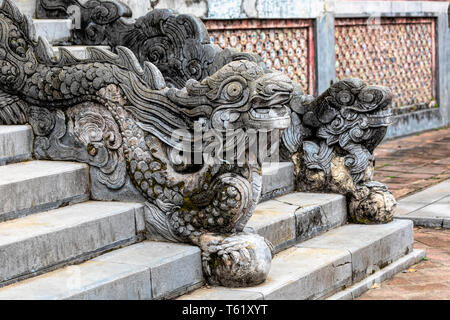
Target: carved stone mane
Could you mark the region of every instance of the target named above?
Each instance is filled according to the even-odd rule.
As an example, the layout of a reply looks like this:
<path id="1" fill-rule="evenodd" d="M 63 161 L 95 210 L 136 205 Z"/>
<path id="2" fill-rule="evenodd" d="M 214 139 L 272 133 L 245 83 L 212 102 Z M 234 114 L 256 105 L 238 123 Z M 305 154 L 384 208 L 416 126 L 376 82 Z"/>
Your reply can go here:
<path id="1" fill-rule="evenodd" d="M 246 53 L 242 53 L 229 49 L 223 50 L 212 44 L 205 26 L 202 21 L 194 16 L 179 14 L 167 9 L 156 9 L 134 21 L 123 19 L 130 16 L 130 9 L 119 1 L 106 1 L 92 0 L 83 5 L 77 0 L 38 0 L 38 18 L 67 17 L 67 11 L 69 7 L 76 8 L 80 15 L 80 28 L 74 31 L 73 44 L 94 45 L 108 45 L 115 51 L 118 46 L 126 47 L 133 51 L 142 65 L 147 61 L 155 65 L 162 73 L 169 87 L 184 88 L 189 79 L 201 80 L 213 74 L 229 62 L 243 59 L 255 62 L 262 61 L 259 57 Z"/>

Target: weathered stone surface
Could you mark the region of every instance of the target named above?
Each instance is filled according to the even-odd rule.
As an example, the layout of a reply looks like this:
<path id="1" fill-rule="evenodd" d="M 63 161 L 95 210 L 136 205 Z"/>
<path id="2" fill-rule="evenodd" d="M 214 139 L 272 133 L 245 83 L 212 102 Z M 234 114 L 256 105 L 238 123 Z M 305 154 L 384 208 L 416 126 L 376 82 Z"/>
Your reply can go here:
<path id="1" fill-rule="evenodd" d="M 399 203 L 396 213 L 396 218 L 401 219 L 409 219 L 413 221 L 415 225 L 427 227 L 447 227 L 450 221 L 450 181 L 447 180 L 425 190 L 402 199 Z"/>
<path id="2" fill-rule="evenodd" d="M 347 221 L 347 206 L 345 197 L 341 195 L 332 194 L 296 193 L 296 194 L 284 196 L 279 200 L 299 206 L 295 213 L 296 219 L 296 240 L 297 242 L 306 240 L 323 233 L 327 231 L 345 224 Z"/>
<path id="3" fill-rule="evenodd" d="M 171 9 L 181 13 L 203 18 L 206 17 L 208 10 L 208 0 L 199 0 L 195 1 L 187 0 L 158 0 L 160 1 L 155 1 L 154 9 Z"/>
<path id="4" fill-rule="evenodd" d="M 278 163 L 270 163 L 264 164 L 262 168 L 263 176 L 263 182 L 261 196 L 261 201 L 272 199 L 274 198 L 292 191 L 294 188 L 294 166 L 292 162 L 282 162 Z"/>
<path id="5" fill-rule="evenodd" d="M 262 293 L 256 292 L 250 292 L 243 289 L 232 289 L 221 287 L 203 287 L 199 289 L 187 294 L 180 296 L 178 300 L 236 300 L 263 300 L 263 296 Z"/>
<path id="6" fill-rule="evenodd" d="M 0 299 L 65 299 L 86 300 L 101 299 L 114 300 L 119 299 L 138 300 L 171 298 L 200 286 L 203 282 L 200 251 L 197 247 L 179 244 L 146 241 L 144 242 L 113 251 L 81 264 L 67 267 L 5 287 L 0 288 Z"/>
<path id="7" fill-rule="evenodd" d="M 17 217 L 44 210 L 55 208 L 68 203 L 77 202 L 88 199 L 89 189 L 88 166 L 84 164 L 77 163 L 50 161 L 32 161 L 22 163 L 12 164 L 0 167 L 0 221 L 8 220 Z"/>
<path id="8" fill-rule="evenodd" d="M 439 201 L 450 195 L 450 179 L 428 188 L 422 191 L 402 199 L 399 201 L 398 206 L 395 212 L 395 216 L 409 215 L 416 211 L 421 209 L 429 205 Z"/>
<path id="9" fill-rule="evenodd" d="M 260 58 L 255 55 L 219 49 L 211 44 L 203 22 L 191 16 L 178 15 L 168 10 L 155 10 L 133 23 L 124 23 L 123 17 L 132 16 L 129 7 L 119 2 L 95 2 L 92 7 L 85 7 L 75 0 L 41 1 L 46 3 L 43 14 L 51 17 L 68 16 L 68 6 L 75 4 L 79 10 L 73 31 L 75 43 L 110 44 L 118 54 L 91 48 L 86 59 L 81 61 L 69 52 L 62 49 L 56 57 L 46 41 L 33 42 L 34 36 L 26 20 L 10 0 L 4 0 L 0 9 L 4 34 L 19 37 L 17 41 L 2 44 L 7 52 L 0 89 L 5 101 L 1 106 L 0 122 L 11 124 L 31 123 L 35 137 L 35 156 L 40 159 L 79 161 L 90 165 L 93 185 L 120 192 L 131 183 L 147 200 L 144 212 L 145 225 L 150 234 L 157 234 L 167 240 L 197 244 L 203 249 L 203 266 L 212 283 L 237 286 L 258 284 L 263 281 L 270 265 L 270 245 L 257 235 L 240 233 L 250 218 L 260 197 L 261 187 L 261 160 L 242 164 L 234 160 L 192 165 L 185 156 L 174 155 L 174 151 L 184 150 L 172 135 L 181 133 L 183 142 L 198 142 L 193 129 L 199 127 L 218 131 L 220 136 L 229 130 L 258 131 L 272 131 L 284 129 L 284 153 L 296 154 L 297 175 L 307 170 L 319 170 L 317 177 L 310 179 L 319 192 L 325 190 L 331 179 L 338 190 L 327 190 L 351 195 L 349 208 L 355 221 L 383 223 L 390 220 L 393 203 L 385 186 L 371 180 L 372 152 L 384 136 L 390 113 L 386 110 L 392 95 L 386 88 L 369 86 L 356 78 L 339 81 L 316 99 L 307 95 L 285 75 L 264 69 Z M 222 142 L 222 148 L 229 153 L 235 146 Z M 52 42 L 63 41 L 63 35 L 54 33 Z M 333 158 L 339 162 L 334 171 L 330 168 Z M 254 3 L 256 11 L 262 3 Z M 96 188 L 95 195 L 103 196 Z M 293 1 L 288 4 L 300 8 Z"/>
<path id="10" fill-rule="evenodd" d="M 60 57 L 60 49 L 64 49 L 69 51 L 72 55 L 79 59 L 86 59 L 89 57 L 88 53 L 87 48 L 89 48 L 88 46 L 76 45 L 74 46 L 54 46 L 53 49 L 54 52 L 57 57 Z M 95 48 L 100 49 L 106 50 L 110 50 L 111 48 L 107 46 L 95 46 Z"/>
<path id="11" fill-rule="evenodd" d="M 201 251 L 196 247 L 187 245 L 161 242 L 146 241 L 123 249 L 114 251 L 94 259 L 94 261 L 127 264 L 146 267 L 150 271 L 151 279 L 152 297 L 155 299 L 169 298 L 178 295 L 189 288 L 203 283 L 203 278 L 201 260 Z"/>
<path id="12" fill-rule="evenodd" d="M 32 132 L 31 127 L 27 126 L 0 126 L 0 166 L 9 163 L 18 162 L 31 159 L 32 150 Z"/>
<path id="13" fill-rule="evenodd" d="M 135 212 L 142 205 L 134 203 L 100 202 L 87 202 L 53 210 L 6 222 L 0 223 L 0 259 L 2 263 L 0 267 L 0 284 L 13 281 L 19 278 L 25 278 L 50 268 L 70 262 L 86 260 L 106 250 L 126 244 L 134 243 L 137 238 Z"/>
<path id="14" fill-rule="evenodd" d="M 116 53 L 90 47 L 87 59 L 79 60 L 66 50 L 61 50 L 57 56 L 52 54 L 52 49 L 45 41 L 33 42 L 34 35 L 26 20 L 10 0 L 5 0 L 0 8 L 5 34 L 18 35 L 21 39 L 5 45 L 13 54 L 8 54 L 3 80 L 0 84 L 6 102 L 1 105 L 0 122 L 19 124 L 30 123 L 35 135 L 34 150 L 35 158 L 83 162 L 90 165 L 90 177 L 96 187 L 101 183 L 106 190 L 121 191 L 130 182 L 146 200 L 145 222 L 147 229 L 170 241 L 199 244 L 201 237 L 210 233 L 225 234 L 232 241 L 238 242 L 232 259 L 224 259 L 227 264 L 238 265 L 237 269 L 227 266 L 231 272 L 241 269 L 237 278 L 249 274 L 248 284 L 262 282 L 258 275 L 267 273 L 269 246 L 260 236 L 239 234 L 243 229 L 260 197 L 261 187 L 261 160 L 242 164 L 233 159 L 230 165 L 223 161 L 210 161 L 192 165 L 174 153 L 183 150 L 174 134 L 181 135 L 186 142 L 198 141 L 193 130 L 199 125 L 209 129 L 207 133 L 220 134 L 234 130 L 241 132 L 263 130 L 267 132 L 287 128 L 290 122 L 289 103 L 294 86 L 288 77 L 280 73 L 267 73 L 253 56 L 225 50 L 215 59 L 216 48 L 208 43 L 206 30 L 201 21 L 193 17 L 179 15 L 167 10 L 154 10 L 134 23 L 122 25 L 121 17 L 129 16 L 130 10 L 120 2 L 99 2 L 88 8 L 80 5 L 82 24 L 86 22 L 86 29 L 81 28 L 86 37 L 93 36 L 91 43 L 103 43 L 103 26 L 117 22 L 121 28 L 108 34 L 124 46 L 123 40 L 129 40 L 128 49 L 114 45 Z M 77 1 L 42 1 L 48 4 L 49 17 L 69 14 L 64 9 Z M 246 255 L 236 260 L 236 255 L 246 251 L 257 254 L 264 253 L 261 262 L 257 258 L 244 262 Z M 222 142 L 226 155 L 236 146 Z M 104 195 L 96 189 L 94 198 Z M 164 79 L 161 72 L 168 74 L 168 79 Z M 158 61 L 148 61 L 150 56 Z M 215 251 L 208 247 L 208 254 Z M 228 244 L 226 238 L 219 240 Z"/>
<path id="15" fill-rule="evenodd" d="M 36 6 L 36 1 L 34 0 L 15 0 L 19 9 L 25 14 L 31 17 L 33 17 L 35 16 Z"/>
<path id="16" fill-rule="evenodd" d="M 296 247 L 309 248 L 341 249 L 351 251 L 352 258 L 353 282 L 357 282 L 405 255 L 412 252 L 413 240 L 413 225 L 411 221 L 405 220 L 394 220 L 393 222 L 382 225 L 346 225 L 300 244 Z"/>
<path id="17" fill-rule="evenodd" d="M 247 296 L 252 293 L 256 296 L 261 294 L 264 300 L 285 300 L 316 299 L 334 292 L 343 286 L 347 286 L 351 284 L 351 254 L 346 250 L 321 249 L 313 248 L 296 248 L 295 247 L 286 250 L 276 255 L 273 260 L 271 270 L 266 281 L 262 284 L 258 286 L 241 289 L 236 289 L 217 287 L 212 287 L 209 289 L 199 289 L 185 298 L 194 297 L 199 300 L 220 299 L 231 296 L 234 294 L 238 297 L 243 295 Z"/>
<path id="18" fill-rule="evenodd" d="M 297 242 L 305 240 L 342 225 L 346 223 L 346 204 L 345 197 L 340 195 L 332 194 L 300 193 L 293 193 L 258 204 L 252 216 L 246 226 L 245 231 L 255 232 L 269 240 L 273 244 L 276 253 L 292 245 Z"/>
<path id="19" fill-rule="evenodd" d="M 52 44 L 56 44 L 65 43 L 69 41 L 71 37 L 72 21 L 71 19 L 36 19 L 33 20 L 37 36 L 41 36 L 45 39 Z"/>
<path id="20" fill-rule="evenodd" d="M 396 274 L 421 261 L 425 256 L 425 250 L 413 250 L 412 252 L 401 258 L 395 261 L 389 265 L 350 287 L 333 295 L 333 296 L 327 298 L 327 300 L 349 300 L 354 299 L 358 297 L 365 292 L 372 288 L 375 283 L 379 284 L 384 281 L 391 278 Z"/>
<path id="21" fill-rule="evenodd" d="M 297 92 L 291 102 L 292 116 L 291 114 L 292 125 L 283 132 L 281 148 L 283 160 L 292 159 L 296 166 L 296 187 L 297 191 L 318 192 L 332 192 L 344 194 L 348 197 L 349 218 L 354 222 L 361 223 L 385 223 L 391 221 L 396 202 L 386 185 L 373 181 L 374 150 L 384 137 L 387 129 L 391 122 L 392 113 L 389 108 L 392 98 L 392 94 L 388 88 L 377 86 L 371 86 L 358 79 L 346 79 L 335 83 L 317 98 Z M 346 112 L 352 113 L 350 117 Z"/>
<path id="22" fill-rule="evenodd" d="M 152 9 L 151 6 L 151 0 L 121 0 L 121 3 L 122 2 L 129 6 L 132 12 L 132 18 L 136 19 L 146 14 Z"/>
<path id="23" fill-rule="evenodd" d="M 296 237 L 295 213 L 298 207 L 275 200 L 271 200 L 258 204 L 244 231 L 254 232 L 264 237 L 272 243 L 276 253 L 295 243 Z"/>
<path id="24" fill-rule="evenodd" d="M 0 300 L 115 300 L 144 300 L 151 299 L 151 287 L 150 274 L 146 267 L 136 266 L 129 264 L 90 261 L 79 265 L 70 266 L 2 288 L 0 288 Z"/>

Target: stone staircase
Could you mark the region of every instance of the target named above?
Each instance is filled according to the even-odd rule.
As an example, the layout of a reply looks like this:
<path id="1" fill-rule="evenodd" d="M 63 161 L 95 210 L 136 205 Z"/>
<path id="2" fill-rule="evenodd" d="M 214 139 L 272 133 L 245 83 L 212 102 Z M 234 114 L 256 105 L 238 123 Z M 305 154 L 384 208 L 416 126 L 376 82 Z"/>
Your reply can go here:
<path id="1" fill-rule="evenodd" d="M 90 201 L 89 167 L 82 163 L 32 160 L 32 129 L 28 126 L 0 126 L 0 299 L 169 299 L 173 298 L 190 299 L 351 299 L 369 289 L 373 283 L 382 281 L 421 259 L 424 255 L 423 251 L 413 249 L 413 232 L 411 220 L 398 220 L 389 224 L 372 226 L 347 224 L 347 205 L 344 196 L 331 194 L 294 193 L 293 164 L 287 163 L 266 165 L 263 169 L 263 200 L 248 223 L 245 231 L 258 233 L 273 242 L 276 252 L 267 281 L 257 287 L 238 289 L 204 286 L 200 250 L 195 246 L 144 240 L 143 233 L 145 228 L 142 203 Z M 37 33 L 48 39 L 53 45 L 62 46 L 80 58 L 86 57 L 86 47 L 66 45 L 71 36 L 71 20 L 35 20 Z"/>
<path id="2" fill-rule="evenodd" d="M 255 298 L 274 299 L 314 299 L 324 298 L 338 292 L 344 298 L 353 297 L 352 285 L 362 294 L 361 281 L 374 281 L 391 275 L 423 258 L 423 251 L 413 251 L 412 223 L 407 220 L 399 220 L 386 225 L 371 226 L 346 224 L 346 202 L 343 196 L 334 194 L 290 193 L 260 203 L 246 228 L 247 232 L 255 232 L 269 239 L 274 245 L 276 254 L 268 280 L 260 286 L 245 289 L 205 288 L 201 264 L 201 253 L 198 248 L 190 245 L 148 241 L 143 241 L 142 233 L 144 229 L 142 203 L 89 201 L 89 186 L 88 167 L 81 163 L 31 160 L 32 135 L 29 126 L 0 126 L 0 172 L 0 299 L 167 299 L 181 296 L 180 299 L 251 299 Z M 272 194 L 291 187 L 285 178 L 292 173 L 290 164 L 265 166 L 264 173 L 264 190 Z"/>

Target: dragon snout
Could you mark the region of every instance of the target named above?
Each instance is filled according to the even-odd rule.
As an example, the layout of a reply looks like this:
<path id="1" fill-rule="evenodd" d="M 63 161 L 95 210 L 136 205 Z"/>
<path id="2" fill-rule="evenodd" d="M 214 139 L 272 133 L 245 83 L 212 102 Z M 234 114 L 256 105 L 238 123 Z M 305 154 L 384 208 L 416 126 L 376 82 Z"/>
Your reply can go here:
<path id="1" fill-rule="evenodd" d="M 292 96 L 294 89 L 292 82 L 288 77 L 280 73 L 268 73 L 257 81 L 255 87 L 255 93 L 251 98 L 251 107 L 248 116 L 248 122 L 253 126 L 258 128 L 270 130 L 277 129 L 284 129 L 290 126 L 291 117 L 290 116 L 291 112 L 288 106 Z"/>

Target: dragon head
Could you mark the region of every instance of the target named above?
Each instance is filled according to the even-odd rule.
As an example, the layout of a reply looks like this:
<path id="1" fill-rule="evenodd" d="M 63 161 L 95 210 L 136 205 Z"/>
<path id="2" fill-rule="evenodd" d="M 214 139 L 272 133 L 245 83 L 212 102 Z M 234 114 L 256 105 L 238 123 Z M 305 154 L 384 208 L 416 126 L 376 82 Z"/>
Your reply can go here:
<path id="1" fill-rule="evenodd" d="M 244 129 L 261 129 L 265 130 L 284 129 L 290 125 L 290 113 L 289 104 L 294 87 L 290 79 L 281 73 L 267 73 L 254 62 L 239 60 L 227 64 L 216 73 L 200 82 L 190 79 L 183 90 L 171 89 L 168 96 L 174 102 L 181 107 L 181 112 L 191 116 L 203 114 L 210 120 L 210 128 L 221 131 Z"/>
<path id="2" fill-rule="evenodd" d="M 348 79 L 337 82 L 333 85 L 320 97 L 313 103 L 314 107 L 309 114 L 305 114 L 304 118 L 306 122 L 314 125 L 315 123 L 319 124 L 318 136 L 326 139 L 329 145 L 339 142 L 340 146 L 344 147 L 350 142 L 364 145 L 369 152 L 373 152 L 374 148 L 380 143 L 384 136 L 388 127 L 392 122 L 392 113 L 389 107 L 392 100 L 392 94 L 389 89 L 384 87 L 367 85 L 362 81 L 358 79 Z"/>

